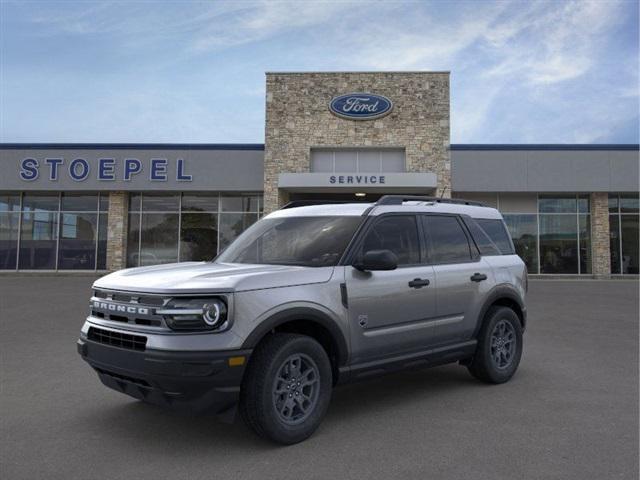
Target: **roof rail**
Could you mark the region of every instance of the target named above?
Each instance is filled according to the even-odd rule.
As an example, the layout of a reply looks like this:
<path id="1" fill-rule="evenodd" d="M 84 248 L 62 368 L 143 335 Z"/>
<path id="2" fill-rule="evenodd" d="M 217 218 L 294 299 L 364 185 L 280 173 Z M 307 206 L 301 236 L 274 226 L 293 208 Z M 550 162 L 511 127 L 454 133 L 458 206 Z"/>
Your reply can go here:
<path id="1" fill-rule="evenodd" d="M 406 196 L 400 195 L 384 195 L 376 202 L 375 206 L 388 205 L 401 205 L 406 201 L 418 201 L 438 203 L 455 204 L 475 206 L 486 206 L 483 203 L 461 199 L 455 199 L 425 196 L 420 196 L 410 195 Z"/>
<path id="2" fill-rule="evenodd" d="M 295 200 L 287 203 L 279 209 L 286 209 L 298 207 L 318 205 L 339 204 L 354 203 L 353 201 L 345 200 Z"/>

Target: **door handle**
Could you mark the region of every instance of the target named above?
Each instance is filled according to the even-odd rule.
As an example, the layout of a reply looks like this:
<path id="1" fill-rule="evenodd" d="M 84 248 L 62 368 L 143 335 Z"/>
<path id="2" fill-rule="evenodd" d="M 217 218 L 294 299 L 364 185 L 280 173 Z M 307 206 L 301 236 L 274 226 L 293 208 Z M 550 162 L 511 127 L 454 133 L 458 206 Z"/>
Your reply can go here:
<path id="1" fill-rule="evenodd" d="M 482 281 L 487 279 L 487 275 L 479 273 L 474 273 L 470 278 L 471 281 L 478 282 Z"/>
<path id="2" fill-rule="evenodd" d="M 429 279 L 424 279 L 416 278 L 413 280 L 408 282 L 408 286 L 412 288 L 416 288 L 416 289 L 420 288 L 424 286 L 428 286 L 430 283 Z"/>

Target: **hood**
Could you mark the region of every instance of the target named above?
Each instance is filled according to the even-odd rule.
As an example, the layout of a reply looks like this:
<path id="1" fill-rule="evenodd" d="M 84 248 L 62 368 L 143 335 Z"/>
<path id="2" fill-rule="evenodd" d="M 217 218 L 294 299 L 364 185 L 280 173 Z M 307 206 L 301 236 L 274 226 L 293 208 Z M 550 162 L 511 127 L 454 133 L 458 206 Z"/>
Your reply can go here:
<path id="1" fill-rule="evenodd" d="M 152 293 L 209 293 L 243 291 L 327 282 L 331 277 L 334 267 L 321 267 L 317 268 L 292 266 L 220 263 L 202 262 L 185 262 L 127 269 L 115 272 L 98 279 L 93 287 L 117 290 Z"/>

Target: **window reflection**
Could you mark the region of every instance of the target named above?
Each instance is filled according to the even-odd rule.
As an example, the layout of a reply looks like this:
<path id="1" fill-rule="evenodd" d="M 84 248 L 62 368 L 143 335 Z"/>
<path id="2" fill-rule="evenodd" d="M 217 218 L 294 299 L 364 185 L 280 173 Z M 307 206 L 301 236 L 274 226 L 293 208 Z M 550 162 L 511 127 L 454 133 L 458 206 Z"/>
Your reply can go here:
<path id="1" fill-rule="evenodd" d="M 258 214 L 226 213 L 220 215 L 220 246 L 219 250 L 221 251 L 225 248 L 247 228 L 258 220 Z"/>
<path id="2" fill-rule="evenodd" d="M 540 257 L 541 273 L 572 274 L 578 273 L 578 249 L 576 217 L 572 215 L 540 215 Z"/>
<path id="3" fill-rule="evenodd" d="M 22 222 L 19 257 L 19 269 L 55 269 L 56 265 L 56 251 L 58 224 L 58 213 L 42 211 L 23 211 L 22 218 Z"/>
<path id="4" fill-rule="evenodd" d="M 7 212 L 0 211 L 0 270 L 15 269 L 17 266 L 18 230 L 19 222 L 19 213 Z"/>
<path id="5" fill-rule="evenodd" d="M 142 221 L 140 251 L 140 256 L 139 261 L 141 266 L 177 262 L 178 258 L 178 214 L 169 213 L 165 214 L 159 213 L 151 213 L 142 215 Z"/>
<path id="6" fill-rule="evenodd" d="M 68 213 L 62 212 L 61 217 L 61 222 L 58 261 L 58 268 L 63 269 L 94 269 L 96 260 L 96 251 L 97 229 L 98 217 L 96 213 Z"/>
<path id="7" fill-rule="evenodd" d="M 183 213 L 181 221 L 180 242 L 180 261 L 198 261 L 211 260 L 216 256 L 218 241 L 217 214 L 199 213 Z"/>
<path id="8" fill-rule="evenodd" d="M 530 273 L 538 273 L 537 234 L 537 216 L 534 214 L 505 214 L 504 218 L 513 240 L 516 252 L 526 264 L 527 268 Z"/>

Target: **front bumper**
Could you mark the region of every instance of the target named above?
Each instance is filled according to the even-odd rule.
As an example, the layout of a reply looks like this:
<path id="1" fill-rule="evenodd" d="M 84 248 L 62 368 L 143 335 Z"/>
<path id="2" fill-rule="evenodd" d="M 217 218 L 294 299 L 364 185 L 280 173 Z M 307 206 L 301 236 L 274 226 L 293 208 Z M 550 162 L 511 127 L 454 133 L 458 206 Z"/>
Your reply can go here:
<path id="1" fill-rule="evenodd" d="M 252 350 L 235 350 L 204 352 L 181 352 L 154 350 L 136 351 L 99 343 L 81 337 L 77 343 L 77 349 L 82 358 L 95 370 L 104 385 L 118 391 L 147 402 L 191 413 L 213 413 L 220 414 L 233 408 L 238 400 L 242 378 Z M 245 358 L 240 365 L 240 356 Z"/>

